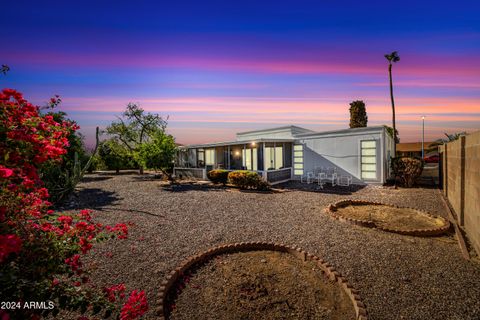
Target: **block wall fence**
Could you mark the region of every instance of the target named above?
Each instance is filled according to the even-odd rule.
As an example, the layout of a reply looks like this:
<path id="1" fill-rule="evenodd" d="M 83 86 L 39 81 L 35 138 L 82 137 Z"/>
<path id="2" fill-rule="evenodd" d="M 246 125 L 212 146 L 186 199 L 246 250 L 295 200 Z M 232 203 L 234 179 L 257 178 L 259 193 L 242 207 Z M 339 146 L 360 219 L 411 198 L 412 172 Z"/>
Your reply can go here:
<path id="1" fill-rule="evenodd" d="M 443 191 L 456 214 L 457 223 L 464 228 L 471 243 L 480 256 L 480 131 L 477 132 L 464 136 L 455 141 L 447 143 L 440 147 L 441 159 L 442 159 Z"/>

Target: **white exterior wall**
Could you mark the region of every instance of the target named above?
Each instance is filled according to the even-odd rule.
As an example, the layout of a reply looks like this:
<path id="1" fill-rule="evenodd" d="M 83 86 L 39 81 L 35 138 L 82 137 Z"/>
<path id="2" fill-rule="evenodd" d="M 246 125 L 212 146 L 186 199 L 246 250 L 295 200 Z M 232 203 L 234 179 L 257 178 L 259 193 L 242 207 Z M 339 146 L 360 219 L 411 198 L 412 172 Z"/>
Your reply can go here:
<path id="1" fill-rule="evenodd" d="M 241 133 L 237 133 L 236 137 L 237 141 L 244 141 L 253 140 L 251 141 L 262 139 L 293 139 L 295 134 L 305 133 L 312 132 L 311 130 L 301 128 L 293 126 L 291 127 L 284 127 L 284 128 L 260 130 L 256 131 Z"/>
<path id="2" fill-rule="evenodd" d="M 375 132 L 354 134 L 323 136 L 299 138 L 296 143 L 300 142 L 304 144 L 304 172 L 314 171 L 316 167 L 337 167 L 338 175 L 352 175 L 354 183 L 361 183 L 365 182 L 380 183 L 384 182 L 386 178 L 386 150 L 384 134 L 384 130 L 380 130 Z M 365 181 L 361 180 L 361 167 L 360 146 L 362 140 L 376 140 L 376 163 L 377 179 Z"/>

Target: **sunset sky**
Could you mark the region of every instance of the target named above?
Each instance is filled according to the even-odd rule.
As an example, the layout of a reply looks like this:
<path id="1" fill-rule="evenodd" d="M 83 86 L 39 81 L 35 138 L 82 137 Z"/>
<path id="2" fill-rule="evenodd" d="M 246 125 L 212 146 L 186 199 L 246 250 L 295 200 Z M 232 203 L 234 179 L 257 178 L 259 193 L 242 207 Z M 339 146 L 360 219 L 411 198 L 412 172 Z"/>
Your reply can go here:
<path id="1" fill-rule="evenodd" d="M 426 115 L 426 140 L 434 140 L 446 133 L 480 130 L 480 1 L 311 1 L 151 1 L 62 1 L 12 1 L 3 5 L 0 23 L 0 64 L 8 64 L 12 70 L 5 76 L 0 75 L 0 87 L 18 89 L 32 102 L 42 105 L 54 94 L 59 94 L 63 101 L 61 108 L 80 124 L 88 142 L 92 141 L 95 126 L 104 127 L 131 102 L 138 102 L 144 109 L 169 117 L 168 129 L 180 144 L 199 143 L 234 139 L 234 132 L 294 124 L 318 131 L 347 128 L 349 120 L 349 103 L 356 99 L 365 101 L 370 125 L 392 124 L 386 53 L 397 50 L 402 60 L 393 67 L 398 128 L 402 142 L 420 141 L 421 137 L 421 116 Z"/>

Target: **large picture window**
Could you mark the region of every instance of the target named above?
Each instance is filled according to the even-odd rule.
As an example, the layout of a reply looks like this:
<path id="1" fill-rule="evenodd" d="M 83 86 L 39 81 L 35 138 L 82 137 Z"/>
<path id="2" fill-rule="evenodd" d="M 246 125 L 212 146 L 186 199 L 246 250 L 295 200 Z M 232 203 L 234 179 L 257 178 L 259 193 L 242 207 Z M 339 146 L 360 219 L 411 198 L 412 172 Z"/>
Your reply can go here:
<path id="1" fill-rule="evenodd" d="M 376 146 L 376 140 L 365 140 L 361 142 L 361 178 L 369 180 L 377 180 Z"/>

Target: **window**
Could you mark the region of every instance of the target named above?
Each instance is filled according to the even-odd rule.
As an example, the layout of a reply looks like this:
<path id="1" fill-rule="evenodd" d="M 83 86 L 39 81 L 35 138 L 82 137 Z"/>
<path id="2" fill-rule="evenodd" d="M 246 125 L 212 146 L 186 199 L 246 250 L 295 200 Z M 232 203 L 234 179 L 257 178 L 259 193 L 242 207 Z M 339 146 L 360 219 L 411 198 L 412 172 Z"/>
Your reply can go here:
<path id="1" fill-rule="evenodd" d="M 303 175 L 304 171 L 303 151 L 303 145 L 299 144 L 300 145 L 294 145 L 294 156 L 293 160 L 294 164 L 294 175 Z"/>
<path id="2" fill-rule="evenodd" d="M 258 169 L 257 164 L 257 148 L 250 148 L 246 149 L 242 149 L 242 166 L 248 170 L 251 170 L 255 171 Z"/>
<path id="3" fill-rule="evenodd" d="M 265 160 L 264 162 L 265 166 L 264 166 L 266 170 L 279 169 L 283 167 L 283 147 L 281 146 L 277 146 L 275 147 L 265 147 Z"/>
<path id="4" fill-rule="evenodd" d="M 215 153 L 215 149 L 206 149 L 205 152 L 205 164 L 208 165 L 214 165 L 215 157 L 214 159 Z"/>
<path id="5" fill-rule="evenodd" d="M 374 180 L 377 179 L 376 151 L 376 140 L 366 140 L 361 142 L 361 178 L 364 179 Z"/>

